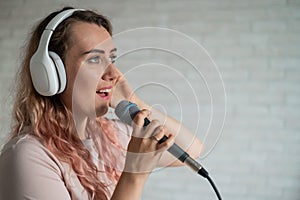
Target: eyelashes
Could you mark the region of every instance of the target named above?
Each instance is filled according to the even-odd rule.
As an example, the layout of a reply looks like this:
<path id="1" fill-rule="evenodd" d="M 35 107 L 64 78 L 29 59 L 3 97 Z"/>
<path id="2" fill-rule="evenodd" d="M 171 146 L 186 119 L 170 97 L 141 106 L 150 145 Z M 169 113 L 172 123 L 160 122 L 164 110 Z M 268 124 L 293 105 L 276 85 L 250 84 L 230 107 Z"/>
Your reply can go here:
<path id="1" fill-rule="evenodd" d="M 88 59 L 88 62 L 92 64 L 98 64 L 102 63 L 102 58 L 101 60 L 100 56 L 95 56 L 93 57 Z"/>
<path id="2" fill-rule="evenodd" d="M 98 56 L 94 56 L 88 59 L 88 62 L 91 64 L 100 64 L 105 63 L 104 60 L 104 56 L 96 55 Z M 109 57 L 109 61 L 112 63 L 115 63 L 117 56 L 118 55 L 112 55 Z"/>
<path id="3" fill-rule="evenodd" d="M 117 59 L 117 55 L 114 55 L 110 56 L 110 59 L 111 63 L 115 63 L 116 59 Z"/>

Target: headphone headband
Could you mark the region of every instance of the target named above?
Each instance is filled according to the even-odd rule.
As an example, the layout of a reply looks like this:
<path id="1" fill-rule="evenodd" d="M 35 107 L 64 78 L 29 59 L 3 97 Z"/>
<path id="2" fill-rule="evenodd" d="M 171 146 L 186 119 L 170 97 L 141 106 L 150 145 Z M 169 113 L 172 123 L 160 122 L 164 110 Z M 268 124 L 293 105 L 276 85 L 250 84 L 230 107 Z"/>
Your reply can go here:
<path id="1" fill-rule="evenodd" d="M 41 37 L 37 50 L 32 57 L 30 61 L 30 71 L 33 84 L 36 91 L 40 94 L 44 96 L 52 96 L 56 94 L 61 93 L 65 89 L 66 83 L 66 78 L 65 69 L 62 61 L 58 55 L 54 52 L 49 52 L 48 49 L 51 37 L 54 31 L 58 26 L 62 22 L 76 11 L 83 11 L 83 9 L 70 9 L 61 12 L 54 17 L 48 24 L 44 30 Z"/>
<path id="2" fill-rule="evenodd" d="M 64 21 L 64 20 L 70 16 L 76 11 L 82 10 L 84 9 L 68 9 L 70 10 L 66 10 L 56 15 L 48 24 L 44 30 L 40 40 L 40 43 L 38 49 L 41 47 L 46 51 L 48 51 L 48 47 L 50 42 L 51 37 L 53 33 L 59 24 Z M 45 48 L 46 46 L 47 48 L 47 49 Z M 45 42 L 44 44 L 42 43 Z"/>
<path id="3" fill-rule="evenodd" d="M 46 30 L 50 30 L 54 31 L 60 23 L 70 16 L 76 11 L 83 11 L 83 9 L 68 9 L 70 10 L 66 10 L 61 12 L 54 17 L 48 24 L 45 29 Z"/>

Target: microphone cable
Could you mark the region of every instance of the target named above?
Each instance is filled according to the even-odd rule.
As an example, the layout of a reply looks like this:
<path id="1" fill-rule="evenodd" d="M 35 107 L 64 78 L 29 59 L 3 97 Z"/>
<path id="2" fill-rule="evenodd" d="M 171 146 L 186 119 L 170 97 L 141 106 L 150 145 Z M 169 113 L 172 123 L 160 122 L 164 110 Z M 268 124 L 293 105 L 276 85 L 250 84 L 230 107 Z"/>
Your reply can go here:
<path id="1" fill-rule="evenodd" d="M 216 195 L 218 198 L 218 200 L 222 200 L 222 198 L 215 184 L 209 175 L 209 173 L 202 167 L 197 173 L 207 179 L 211 185 L 213 189 L 216 194 Z"/>
<path id="2" fill-rule="evenodd" d="M 209 175 L 207 178 L 212 187 L 216 194 L 218 198 L 218 200 L 222 200 L 222 198 L 216 186 L 213 181 L 210 177 Z"/>
<path id="3" fill-rule="evenodd" d="M 173 150 L 172 147 L 168 150 L 171 154 L 175 155 L 180 155 L 178 158 L 180 161 L 184 163 L 188 166 L 194 171 L 198 174 L 207 179 L 211 185 L 218 198 L 218 200 L 222 200 L 221 196 L 215 184 L 209 175 L 208 171 L 198 162 L 189 156 L 189 154 L 185 152 L 184 151 L 182 155 L 182 150 L 177 150 L 181 148 L 174 144 Z M 158 141 L 159 145 L 168 139 L 168 137 L 164 135 L 163 138 Z M 178 153 L 179 151 L 179 154 Z"/>
<path id="4" fill-rule="evenodd" d="M 194 171 L 198 174 L 207 179 L 211 185 L 218 198 L 218 200 L 222 200 L 221 196 L 215 184 L 209 175 L 208 171 L 198 162 L 191 157 L 190 157 L 188 153 L 185 152 L 184 151 L 182 155 L 182 150 L 177 150 L 181 148 L 176 145 L 177 144 L 173 144 L 173 148 L 168 149 L 169 152 L 174 155 L 178 155 L 176 156 L 180 155 L 178 158 L 180 161 L 184 163 L 188 166 Z M 159 145 L 160 144 L 162 143 L 168 139 L 168 137 L 164 135 L 163 138 L 158 141 Z"/>

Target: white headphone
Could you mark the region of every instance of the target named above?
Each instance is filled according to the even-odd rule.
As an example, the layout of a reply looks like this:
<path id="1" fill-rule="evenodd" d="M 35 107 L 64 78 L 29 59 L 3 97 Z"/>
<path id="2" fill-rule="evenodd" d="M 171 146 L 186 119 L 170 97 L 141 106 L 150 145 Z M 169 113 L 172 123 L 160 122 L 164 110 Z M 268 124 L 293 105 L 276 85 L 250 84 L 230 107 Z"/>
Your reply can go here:
<path id="1" fill-rule="evenodd" d="M 44 30 L 39 43 L 37 50 L 32 57 L 30 61 L 30 72 L 33 84 L 36 91 L 40 94 L 44 96 L 52 96 L 59 93 L 63 92 L 66 86 L 66 75 L 64 65 L 60 57 L 54 52 L 48 50 L 48 46 L 52 35 L 54 31 L 60 23 L 70 16 L 76 11 L 83 10 L 81 9 L 70 9 L 62 12 L 56 15 L 48 24 Z"/>

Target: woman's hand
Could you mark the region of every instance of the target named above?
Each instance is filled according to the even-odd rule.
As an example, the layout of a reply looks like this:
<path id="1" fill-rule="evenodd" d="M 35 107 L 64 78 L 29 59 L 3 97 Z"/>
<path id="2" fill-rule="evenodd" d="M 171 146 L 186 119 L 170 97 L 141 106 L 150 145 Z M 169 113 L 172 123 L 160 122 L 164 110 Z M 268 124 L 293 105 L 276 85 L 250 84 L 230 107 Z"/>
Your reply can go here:
<path id="1" fill-rule="evenodd" d="M 166 129 L 156 120 L 151 121 L 151 122 L 147 127 L 143 127 L 144 119 L 151 113 L 147 110 L 142 110 L 134 117 L 133 131 L 131 139 L 128 146 L 126 158 L 124 171 L 131 173 L 149 173 L 157 166 L 158 162 L 162 155 L 162 153 L 166 151 L 174 143 L 174 139 L 172 135 L 168 135 L 168 139 L 164 142 L 160 144 L 158 142 L 166 133 Z"/>
<path id="2" fill-rule="evenodd" d="M 159 125 L 158 121 L 154 120 L 146 127 L 143 127 L 144 119 L 151 113 L 147 110 L 142 110 L 134 117 L 133 131 L 131 139 L 129 143 L 126 157 L 125 166 L 124 170 L 119 180 L 111 200 L 128 199 L 135 200 L 139 200 L 141 196 L 144 185 L 150 173 L 155 166 L 157 166 L 159 160 L 163 152 L 165 152 L 174 142 L 174 138 L 172 135 L 168 135 L 169 138 L 164 142 L 160 144 L 158 142 L 164 135 L 166 131 L 163 126 Z"/>

